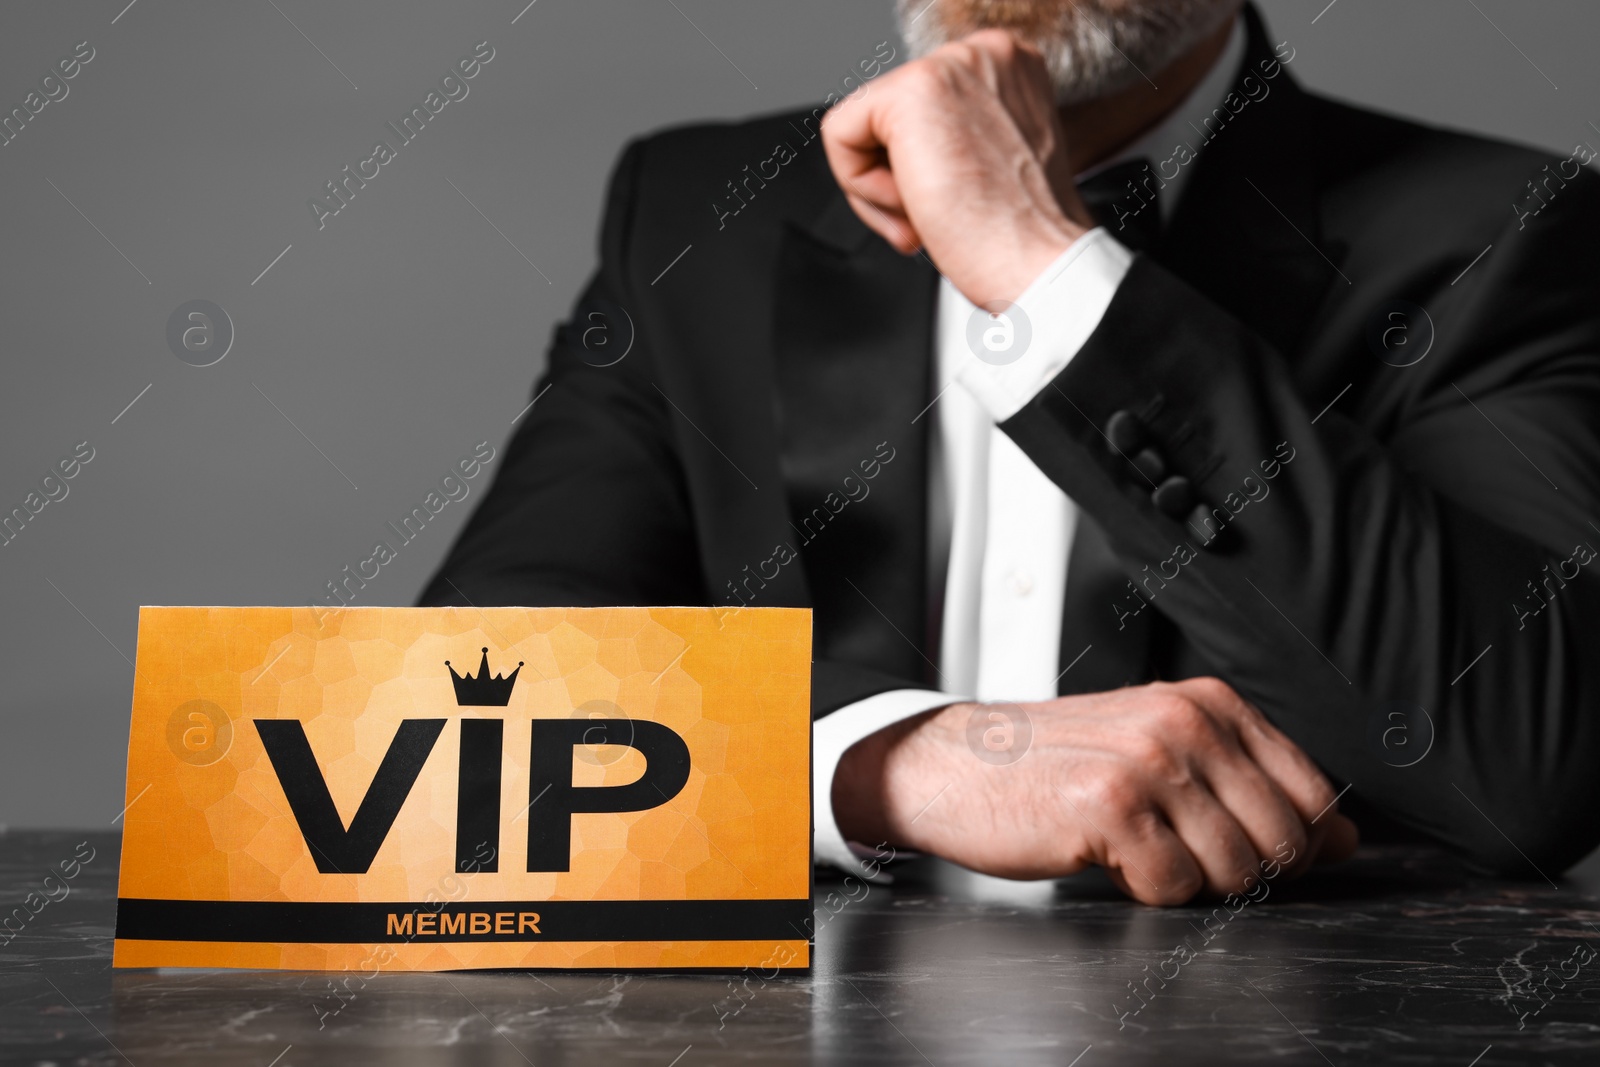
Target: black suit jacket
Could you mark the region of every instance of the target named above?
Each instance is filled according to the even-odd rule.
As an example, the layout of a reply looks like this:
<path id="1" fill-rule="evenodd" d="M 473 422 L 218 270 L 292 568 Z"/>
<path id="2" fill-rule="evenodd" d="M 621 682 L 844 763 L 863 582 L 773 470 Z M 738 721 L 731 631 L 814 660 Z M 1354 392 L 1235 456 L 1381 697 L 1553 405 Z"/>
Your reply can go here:
<path id="1" fill-rule="evenodd" d="M 1600 563 L 1578 564 L 1575 545 L 1600 545 L 1599 180 L 1540 153 L 1359 110 L 1305 93 L 1285 73 L 1214 136 L 1158 246 L 1136 259 L 1098 328 L 1065 370 L 1003 428 L 1083 512 L 1069 573 L 1062 664 L 1093 646 L 1061 680 L 1064 693 L 1211 673 L 1229 681 L 1350 790 L 1345 810 L 1389 819 L 1501 870 L 1557 873 L 1600 839 Z M 611 179 L 597 274 L 551 346 L 540 399 L 521 423 L 493 485 L 423 597 L 424 604 L 752 604 L 814 607 L 814 714 L 890 689 L 934 685 L 926 530 L 935 272 L 924 256 L 900 257 L 855 217 L 831 178 L 810 112 L 675 130 L 631 143 Z M 1216 544 L 1153 505 L 1150 484 L 1101 432 L 1122 409 L 1142 417 L 1168 470 L 1188 477 L 1228 528 Z M 1253 10 L 1247 70 L 1272 55 Z M 861 463 L 893 454 L 866 482 Z M 1398 720 L 1389 701 L 1421 706 Z"/>

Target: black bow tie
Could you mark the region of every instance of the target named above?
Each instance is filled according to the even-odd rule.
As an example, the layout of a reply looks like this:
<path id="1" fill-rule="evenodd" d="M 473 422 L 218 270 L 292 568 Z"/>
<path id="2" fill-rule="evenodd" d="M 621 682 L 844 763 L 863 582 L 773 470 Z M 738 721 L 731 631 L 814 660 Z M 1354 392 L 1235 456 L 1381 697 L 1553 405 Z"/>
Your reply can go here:
<path id="1" fill-rule="evenodd" d="M 1146 160 L 1138 157 L 1100 170 L 1077 186 L 1078 191 L 1096 222 L 1122 243 L 1134 251 L 1147 251 L 1155 245 L 1161 233 L 1161 217 L 1157 191 L 1161 184 Z"/>

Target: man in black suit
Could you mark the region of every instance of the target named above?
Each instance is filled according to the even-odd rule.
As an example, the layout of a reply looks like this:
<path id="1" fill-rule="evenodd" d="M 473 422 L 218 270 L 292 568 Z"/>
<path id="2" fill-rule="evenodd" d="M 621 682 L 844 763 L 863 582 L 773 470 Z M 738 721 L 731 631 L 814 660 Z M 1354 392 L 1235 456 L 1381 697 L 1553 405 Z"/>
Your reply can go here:
<path id="1" fill-rule="evenodd" d="M 664 133 L 629 145 L 611 181 L 598 273 L 553 344 L 544 381 L 491 490 L 422 599 L 432 604 L 752 604 L 814 607 L 817 857 L 850 868 L 853 842 L 887 841 L 1008 877 L 1052 877 L 1098 863 L 1131 896 L 1154 904 L 1243 889 L 1263 858 L 1295 872 L 1354 847 L 1354 824 L 1441 842 L 1496 870 L 1555 874 L 1600 841 L 1599 586 L 1592 545 L 1600 543 L 1600 270 L 1588 246 L 1600 231 L 1600 197 L 1585 144 L 1565 159 L 1387 118 L 1309 95 L 1292 81 L 1293 44 L 1272 45 L 1257 14 L 1237 0 L 915 0 L 900 15 L 915 56 L 832 109 Z"/>

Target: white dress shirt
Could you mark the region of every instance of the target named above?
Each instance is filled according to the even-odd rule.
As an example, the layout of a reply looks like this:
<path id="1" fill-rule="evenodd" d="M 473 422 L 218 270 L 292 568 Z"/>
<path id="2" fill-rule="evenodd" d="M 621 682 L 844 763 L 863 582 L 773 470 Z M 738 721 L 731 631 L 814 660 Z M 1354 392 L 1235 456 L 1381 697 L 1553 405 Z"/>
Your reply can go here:
<path id="1" fill-rule="evenodd" d="M 1021 355 L 1006 363 L 1005 335 L 995 336 L 998 351 L 979 359 L 982 330 L 1007 325 L 973 306 L 947 279 L 941 281 L 936 310 L 937 430 L 929 472 L 930 578 L 944 572 L 938 690 L 909 689 L 884 692 L 839 709 L 814 725 L 814 846 L 816 860 L 866 877 L 857 852 L 839 831 L 833 815 L 830 790 L 838 762 L 849 747 L 878 730 L 918 713 L 964 701 L 1038 701 L 1054 697 L 1062 670 L 1060 638 L 1068 564 L 1078 508 L 997 426 L 1020 410 L 1064 369 L 1098 325 L 1132 261 L 1132 254 L 1099 226 L 1078 239 L 1014 301 L 1021 315 L 1009 312 L 1012 345 L 1026 328 L 1032 335 Z M 1100 169 L 1136 157 L 1166 161 L 1180 143 L 1196 156 L 1206 140 L 1202 121 L 1221 103 L 1238 74 L 1245 47 L 1244 25 L 1237 19 L 1229 43 L 1208 74 L 1164 120 L 1105 162 L 1078 177 L 1081 182 Z M 1193 167 L 1192 161 L 1164 182 L 1157 204 L 1164 222 L 1169 218 Z M 982 316 L 977 347 L 970 343 L 973 316 Z"/>

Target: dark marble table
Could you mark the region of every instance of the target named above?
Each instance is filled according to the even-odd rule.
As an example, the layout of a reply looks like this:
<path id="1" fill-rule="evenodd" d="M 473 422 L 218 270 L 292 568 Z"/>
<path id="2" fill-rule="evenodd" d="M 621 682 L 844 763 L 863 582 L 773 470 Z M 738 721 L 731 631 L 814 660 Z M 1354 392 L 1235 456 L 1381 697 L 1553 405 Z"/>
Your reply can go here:
<path id="1" fill-rule="evenodd" d="M 819 878 L 815 969 L 811 976 L 765 981 L 754 975 L 618 975 L 503 972 L 355 977 L 335 992 L 328 974 L 110 970 L 118 841 L 112 834 L 0 833 L 0 900 L 7 914 L 85 839 L 95 851 L 63 899 L 44 905 L 0 950 L 0 1060 L 6 1064 L 391 1065 L 629 1064 L 686 1067 L 717 1063 L 1024 1064 L 1089 1067 L 1128 1063 L 1439 1064 L 1600 1064 L 1600 863 L 1593 859 L 1556 884 L 1475 879 L 1443 856 L 1377 848 L 1232 913 L 1207 906 L 1157 910 L 1126 903 L 1096 874 L 1057 883 L 999 883 L 926 860 L 900 866 L 895 886 L 827 898 L 842 885 Z"/>

